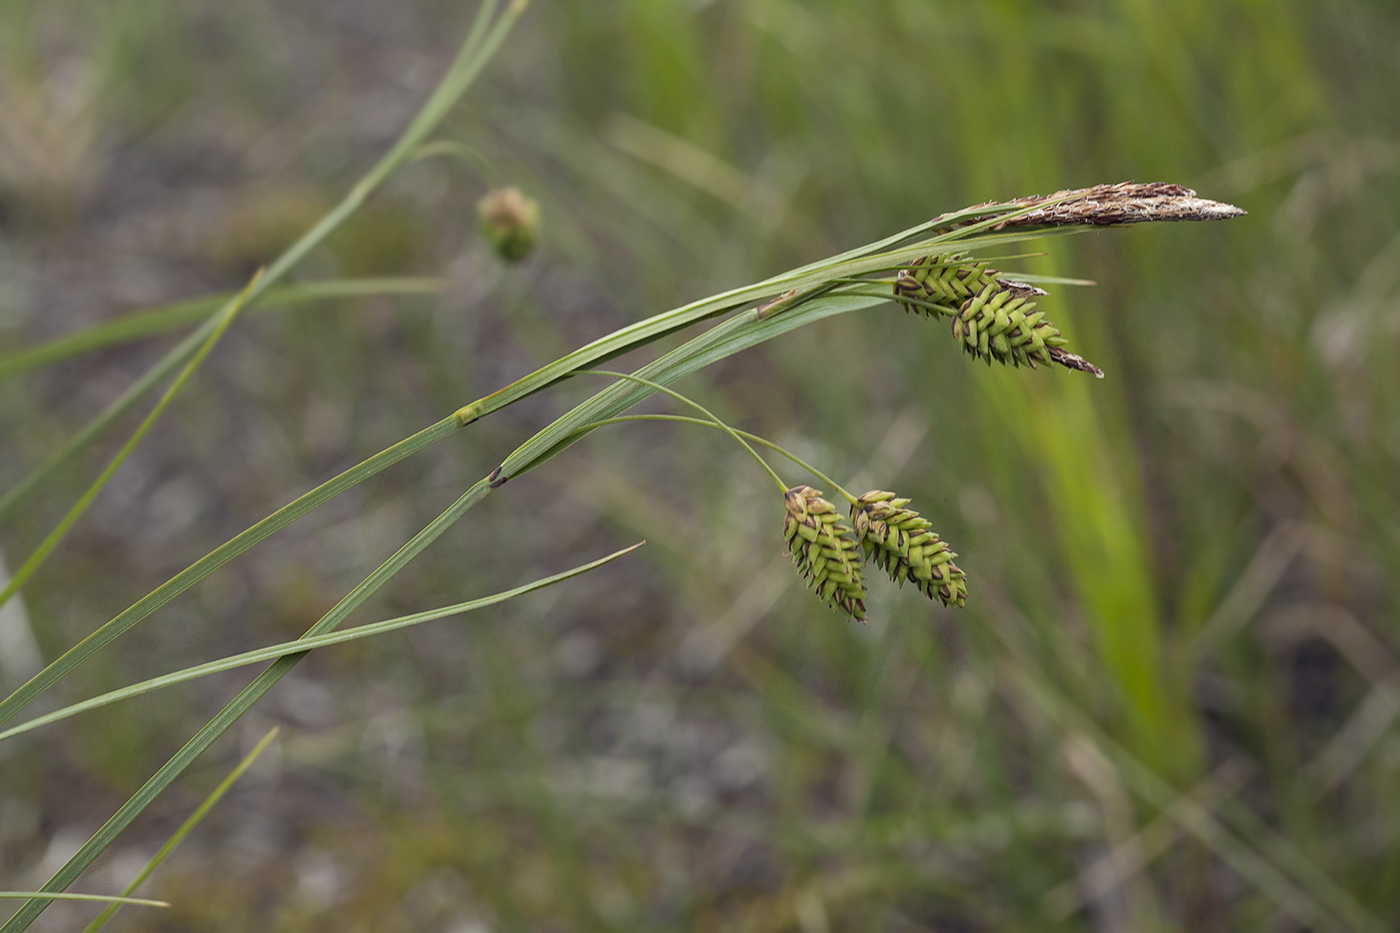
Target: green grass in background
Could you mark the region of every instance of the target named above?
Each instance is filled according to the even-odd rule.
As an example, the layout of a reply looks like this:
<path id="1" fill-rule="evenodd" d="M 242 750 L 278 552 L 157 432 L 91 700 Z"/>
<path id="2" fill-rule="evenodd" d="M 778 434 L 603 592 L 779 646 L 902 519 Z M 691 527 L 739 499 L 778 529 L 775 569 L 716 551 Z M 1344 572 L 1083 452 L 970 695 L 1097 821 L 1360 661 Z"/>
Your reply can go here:
<path id="1" fill-rule="evenodd" d="M 494 494 L 367 608 L 384 618 L 516 585 L 643 535 L 644 556 L 486 618 L 315 655 L 253 714 L 285 723 L 280 777 L 235 790 L 142 892 L 176 904 L 168 914 L 120 914 L 112 929 L 857 929 L 1387 929 L 1400 921 L 1400 748 L 1396 735 L 1400 379 L 1395 364 L 1400 255 L 1398 14 L 1386 3 L 671 2 L 536 3 L 447 135 L 475 146 L 543 203 L 544 245 L 524 269 L 502 270 L 471 237 L 480 185 L 468 165 L 434 159 L 408 169 L 374 205 L 382 212 L 310 262 L 316 275 L 451 275 L 448 297 L 374 296 L 325 312 L 246 317 L 68 545 L 24 593 L 38 647 L 50 659 L 191 560 L 324 478 L 580 344 L 637 318 L 871 240 L 965 204 L 1126 178 L 1182 182 L 1251 212 L 1228 225 L 1141 228 L 1059 240 L 1009 268 L 1097 279 L 1097 289 L 1053 288 L 1050 316 L 1109 378 L 974 367 L 938 326 L 888 306 L 808 327 L 681 386 L 732 424 L 775 437 L 835 475 L 910 495 L 961 554 L 972 597 L 961 613 L 882 587 L 862 628 L 830 614 L 794 583 L 769 482 L 711 432 L 652 425 L 613 428 Z M 4 346 L 19 347 L 144 306 L 229 288 L 286 243 L 249 202 L 329 202 L 399 133 L 466 30 L 467 11 L 427 1 L 384 8 L 116 4 L 6 4 L 0 115 L 43 122 L 67 160 L 25 160 L 1 142 Z M 593 385 L 580 384 L 482 420 L 472 437 L 398 466 L 186 595 L 92 666 L 82 695 L 295 634 L 513 446 Z M 53 845 L 85 836 L 238 687 L 219 680 L 192 683 L 180 704 L 149 696 L 11 744 L 0 766 L 0 886 L 27 889 Z M 78 358 L 4 384 L 5 489 L 109 400 L 164 344 Z M 125 855 L 148 855 L 239 757 L 233 742 L 127 837 Z M 0 531 L 11 569 L 37 544 L 84 482 L 74 469 L 68 496 L 33 502 Z M 89 874 L 115 890 L 128 880 L 120 851 Z M 58 904 L 48 928 L 96 913 Z M 402 256 L 380 268 L 388 227 Z M 840 379 L 811 362 L 839 357 Z"/>

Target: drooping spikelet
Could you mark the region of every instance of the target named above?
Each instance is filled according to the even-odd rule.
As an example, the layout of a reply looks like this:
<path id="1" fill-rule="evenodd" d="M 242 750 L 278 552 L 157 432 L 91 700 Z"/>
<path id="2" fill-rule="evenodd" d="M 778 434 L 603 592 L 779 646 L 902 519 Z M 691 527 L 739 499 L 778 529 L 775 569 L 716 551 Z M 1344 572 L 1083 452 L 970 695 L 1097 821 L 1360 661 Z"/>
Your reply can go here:
<path id="1" fill-rule="evenodd" d="M 912 581 L 928 598 L 941 600 L 944 605 L 955 604 L 960 607 L 964 605 L 967 593 L 964 573 L 951 560 L 957 556 L 939 536 L 929 530 L 931 523 L 916 512 L 905 507 L 910 500 L 896 497 L 893 492 L 874 490 L 863 494 L 852 506 L 852 523 L 866 554 L 874 557 L 876 563 L 896 582 Z"/>
<path id="2" fill-rule="evenodd" d="M 835 506 L 823 498 L 820 491 L 804 484 L 787 490 L 785 497 L 784 535 L 795 562 L 818 596 L 855 619 L 864 621 L 866 591 L 863 584 L 862 559 L 859 543 L 852 529 L 845 524 Z"/>
<path id="3" fill-rule="evenodd" d="M 1042 289 L 1006 278 L 998 271 L 960 254 L 919 258 L 897 274 L 894 285 L 896 299 L 906 311 L 934 317 L 940 314 L 951 317 L 953 334 L 965 351 L 985 361 L 1035 368 L 1036 363 L 1055 363 L 1102 377 L 1101 369 L 1063 348 L 1067 342 L 1037 308 L 1034 299 L 1047 293 Z"/>
<path id="4" fill-rule="evenodd" d="M 966 301 L 953 317 L 952 332 L 965 351 L 989 363 L 993 361 L 1034 367 L 1035 363 L 1055 363 L 1103 378 L 1102 370 L 1080 357 L 1064 349 L 1067 342 L 1056 327 L 1044 318 L 1043 312 L 1036 311 L 1033 298 L 1045 294 L 1043 290 L 1019 283 L 999 280 L 990 284 Z"/>

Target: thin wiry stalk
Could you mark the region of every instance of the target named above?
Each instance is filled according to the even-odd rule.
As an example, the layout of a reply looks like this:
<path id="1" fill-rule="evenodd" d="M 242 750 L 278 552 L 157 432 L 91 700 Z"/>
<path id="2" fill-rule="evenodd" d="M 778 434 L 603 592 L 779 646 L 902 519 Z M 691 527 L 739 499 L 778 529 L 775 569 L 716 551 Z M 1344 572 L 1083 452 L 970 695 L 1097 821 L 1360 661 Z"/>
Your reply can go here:
<path id="1" fill-rule="evenodd" d="M 743 447 L 759 464 L 782 490 L 786 490 L 786 484 L 763 458 L 757 454 L 740 433 L 699 403 L 680 393 L 658 383 L 633 375 L 619 372 L 603 370 L 582 370 L 579 374 L 599 375 L 633 381 L 665 394 L 691 407 L 705 415 L 713 425 L 727 434 Z"/>

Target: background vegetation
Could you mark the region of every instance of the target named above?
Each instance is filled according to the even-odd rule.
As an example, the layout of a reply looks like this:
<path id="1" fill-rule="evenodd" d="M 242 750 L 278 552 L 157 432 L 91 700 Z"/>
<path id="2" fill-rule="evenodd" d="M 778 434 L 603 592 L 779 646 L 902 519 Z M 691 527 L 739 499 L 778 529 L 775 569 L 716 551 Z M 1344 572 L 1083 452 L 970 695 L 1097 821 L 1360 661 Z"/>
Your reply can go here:
<path id="1" fill-rule="evenodd" d="M 1054 289 L 1050 316 L 1109 377 L 973 367 L 943 331 L 889 306 L 824 322 L 710 368 L 680 385 L 735 425 L 782 441 L 853 488 L 888 487 L 912 498 L 961 554 L 972 597 L 959 612 L 891 587 L 873 587 L 868 626 L 849 625 L 800 588 L 780 541 L 781 504 L 743 452 L 706 431 L 657 425 L 610 428 L 489 498 L 364 608 L 364 620 L 455 602 L 552 573 L 645 536 L 650 545 L 618 564 L 493 611 L 313 654 L 131 828 L 78 887 L 116 891 L 274 721 L 283 736 L 144 890 L 177 906 L 119 914 L 114 929 L 220 930 L 1387 930 L 1400 925 L 1400 522 L 1400 107 L 1400 13 L 1389 3 L 829 0 L 537 0 L 440 137 L 468 144 L 542 203 L 543 242 L 525 265 L 504 267 L 474 235 L 481 175 L 461 158 L 415 162 L 298 271 L 305 280 L 393 274 L 447 278 L 441 293 L 312 304 L 243 317 L 0 626 L 3 693 L 199 556 L 325 478 L 581 344 L 635 319 L 873 240 L 964 204 L 1129 178 L 1180 182 L 1251 211 L 1230 224 L 1132 228 L 1061 240 L 1021 269 L 1097 279 L 1095 289 Z M 401 132 L 465 35 L 473 10 L 459 3 L 8 1 L 0 7 L 0 346 L 9 351 L 162 303 L 234 288 L 314 222 Z M 580 379 L 504 411 L 356 488 L 180 597 L 54 691 L 64 701 L 300 633 L 373 567 L 547 419 L 598 386 Z M 0 744 L 0 888 L 34 889 L 245 682 L 232 672 L 106 709 Z M 170 346 L 159 336 L 6 378 L 0 397 L 0 489 L 10 488 Z M 13 570 L 116 449 L 97 449 L 0 526 L 0 549 Z M 71 929 L 95 910 L 58 903 L 34 929 Z"/>

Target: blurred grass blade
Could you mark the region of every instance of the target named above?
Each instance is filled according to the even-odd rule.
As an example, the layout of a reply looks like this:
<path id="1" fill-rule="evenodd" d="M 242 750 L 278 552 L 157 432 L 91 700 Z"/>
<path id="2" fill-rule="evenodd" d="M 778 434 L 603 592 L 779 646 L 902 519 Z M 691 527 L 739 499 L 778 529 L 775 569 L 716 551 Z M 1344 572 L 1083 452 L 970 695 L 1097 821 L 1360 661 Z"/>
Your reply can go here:
<path id="1" fill-rule="evenodd" d="M 304 651 L 278 659 L 215 716 L 137 791 L 44 885 L 43 891 L 61 891 L 75 880 L 157 796 L 306 655 Z M 474 485 L 431 523 L 372 573 L 307 631 L 305 638 L 324 634 L 334 629 L 428 545 L 446 530 L 489 491 L 489 484 L 483 480 Z M 0 933 L 16 933 L 27 928 L 48 903 L 32 900 L 0 927 Z"/>
<path id="2" fill-rule="evenodd" d="M 419 114 L 387 154 L 354 185 L 340 203 L 285 251 L 268 268 L 244 301 L 250 306 L 258 302 L 266 291 L 354 214 L 396 169 L 412 157 L 414 150 L 437 127 L 497 49 L 525 5 L 513 2 L 488 31 L 485 25 L 497 7 L 495 0 L 488 0 L 481 7 L 468 40 Z M 212 317 L 168 354 L 82 431 L 0 499 L 0 521 L 17 504 L 73 456 L 104 433 L 147 392 L 191 355 L 214 328 L 217 317 Z"/>
<path id="3" fill-rule="evenodd" d="M 243 292 L 217 317 L 215 326 L 177 377 L 131 437 L 109 464 L 32 554 L 15 572 L 12 578 L 0 593 L 0 608 L 21 589 L 91 504 L 116 471 L 126 460 L 183 388 L 212 350 L 244 306 L 249 294 L 262 276 L 260 271 L 253 278 Z"/>
<path id="4" fill-rule="evenodd" d="M 152 874 L 219 801 L 232 786 L 260 756 L 280 732 L 280 727 L 274 727 L 263 738 L 204 800 L 126 887 L 123 891 L 123 896 L 129 896 Z M 117 902 L 108 907 L 84 929 L 84 933 L 95 933 L 102 928 L 125 902 Z"/>
<path id="5" fill-rule="evenodd" d="M 238 296 L 225 294 L 187 300 L 123 315 L 111 321 L 41 343 L 0 357 L 0 379 L 15 376 L 92 351 L 168 332 L 201 322 Z M 443 279 L 404 277 L 336 280 L 290 285 L 268 291 L 256 311 L 263 312 L 331 299 L 400 294 L 437 294 L 445 290 L 449 283 Z"/>
<path id="6" fill-rule="evenodd" d="M 157 677 L 74 704 L 41 716 L 0 733 L 0 741 L 80 713 L 201 677 L 290 655 L 388 633 L 427 622 L 492 606 L 567 580 L 598 568 L 638 549 L 641 542 L 586 564 L 494 595 L 378 622 L 361 625 L 349 630 L 295 640 L 245 652 Z"/>
<path id="7" fill-rule="evenodd" d="M 1263 857 L 1251 844 L 1268 843 L 1269 850 L 1278 851 L 1279 837 L 1255 822 L 1246 834 L 1236 837 L 1218 818 L 1187 795 L 1180 794 L 1129 750 L 1106 734 L 1085 714 L 1058 693 L 1005 632 L 998 631 L 1002 642 L 1016 655 L 1015 680 L 1034 702 L 1067 732 L 1085 735 L 1107 756 L 1127 787 L 1151 806 L 1156 807 L 1299 922 L 1320 930 L 1338 929 L 1338 922 L 1356 933 L 1381 933 L 1388 928 L 1314 865 L 1289 848 L 1287 870 Z M 1223 807 L 1238 810 L 1227 801 Z"/>
<path id="8" fill-rule="evenodd" d="M 0 497 L 0 521 L 56 472 L 108 431 L 143 398 L 196 352 L 212 331 L 216 317 L 211 317 L 202 326 L 171 349 L 79 432 L 52 453 L 23 479 Z"/>
<path id="9" fill-rule="evenodd" d="M 453 432 L 459 425 L 448 417 L 317 488 L 219 548 L 94 633 L 0 703 L 0 723 L 8 719 L 74 667 L 165 602 L 230 559 L 366 477 Z M 299 261 L 357 209 L 391 172 L 411 156 L 413 150 L 442 120 L 494 52 L 524 7 L 515 3 L 487 30 L 485 25 L 497 6 L 491 1 L 481 7 L 470 38 L 419 115 L 400 140 L 327 216 L 281 255 L 249 292 L 245 303 L 250 304 L 274 281 Z M 154 376 L 155 368 L 172 370 L 206 338 L 219 318 L 211 318 L 199 327 L 90 426 L 0 501 L 0 517 L 78 450 L 90 443 L 164 376 Z"/>

